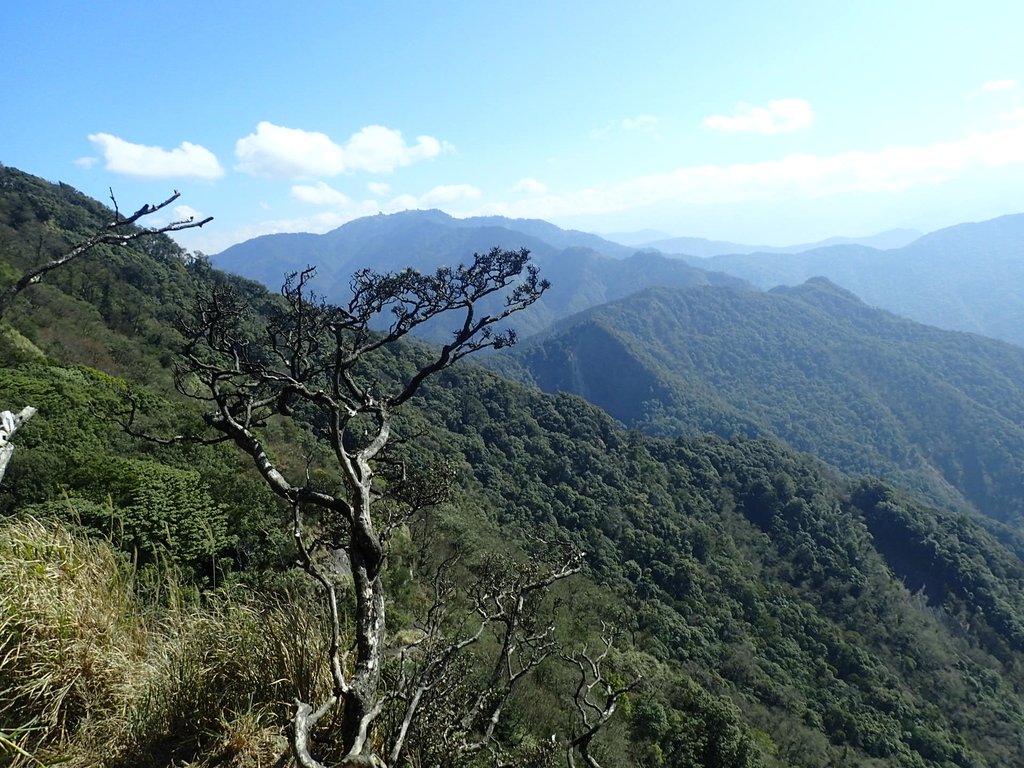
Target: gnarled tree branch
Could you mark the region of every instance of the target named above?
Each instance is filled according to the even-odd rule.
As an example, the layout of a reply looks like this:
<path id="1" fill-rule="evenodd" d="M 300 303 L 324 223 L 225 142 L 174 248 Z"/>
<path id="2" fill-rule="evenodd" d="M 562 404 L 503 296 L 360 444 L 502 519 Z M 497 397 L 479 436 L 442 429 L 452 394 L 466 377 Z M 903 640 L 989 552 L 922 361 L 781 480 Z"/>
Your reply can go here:
<path id="1" fill-rule="evenodd" d="M 114 208 L 114 218 L 102 228 L 66 252 L 25 272 L 0 294 L 0 320 L 4 317 L 17 295 L 30 286 L 40 282 L 46 274 L 79 258 L 101 245 L 122 246 L 134 241 L 159 235 L 203 226 L 211 221 L 213 216 L 197 221 L 192 217 L 179 220 L 157 227 L 140 227 L 135 225 L 142 219 L 168 207 L 181 196 L 176 189 L 172 195 L 160 203 L 144 205 L 131 215 L 126 217 L 121 214 L 112 191 L 111 198 Z"/>
<path id="2" fill-rule="evenodd" d="M 411 398 L 426 379 L 471 353 L 514 343 L 515 333 L 494 326 L 535 302 L 546 288 L 525 252 L 494 249 L 455 269 L 444 267 L 427 276 L 411 270 L 381 274 L 365 269 L 352 278 L 352 299 L 344 306 L 331 306 L 309 290 L 313 268 L 292 275 L 284 282 L 282 308 L 267 326 L 263 339 L 246 333 L 246 308 L 230 290 L 220 288 L 197 304 L 193 319 L 181 328 L 186 340 L 176 378 L 179 391 L 206 404 L 206 425 L 247 453 L 271 490 L 293 507 L 293 533 L 300 566 L 317 582 L 329 618 L 331 694 L 318 704 L 296 701 L 292 725 L 292 752 L 303 768 L 319 768 L 312 739 L 317 722 L 340 705 L 342 764 L 383 764 L 384 755 L 395 762 L 424 694 L 436 683 L 445 666 L 488 625 L 502 624 L 506 638 L 497 670 L 503 702 L 517 681 L 554 650 L 549 629 L 535 631 L 524 623 L 527 601 L 540 584 L 517 583 L 506 599 L 495 592 L 477 605 L 478 631 L 450 642 L 431 636 L 430 654 L 424 655 L 427 643 L 403 651 L 403 663 L 417 659 L 418 671 L 404 663 L 393 689 L 385 690 L 382 677 L 387 647 L 383 574 L 390 530 L 424 504 L 437 503 L 437 488 L 394 477 L 395 460 L 388 453 L 394 411 Z M 300 403 L 305 416 L 332 449 L 344 490 L 328 492 L 304 480 L 291 482 L 263 443 L 262 428 L 274 416 L 293 418 Z M 447 312 L 459 316 L 452 339 L 407 376 L 379 382 L 368 366 L 371 360 L 424 323 Z M 332 576 L 317 566 L 302 510 L 309 506 L 320 508 L 322 524 L 344 533 L 337 545 L 346 553 L 352 581 L 353 636 L 350 649 L 341 650 L 338 593 Z M 374 724 L 389 703 L 405 701 L 405 722 L 394 745 L 382 749 L 374 737 Z M 505 309 L 493 314 L 479 314 L 479 301 L 505 290 Z M 480 745 L 489 743 L 502 709 L 500 704 L 487 710 Z M 488 695 L 466 723 L 475 728 L 485 705 L 496 698 Z M 370 328 L 383 312 L 392 318 L 383 333 Z M 540 579 L 548 585 L 570 573 L 559 571 Z M 401 511 L 385 511 L 376 504 L 384 498 Z"/>

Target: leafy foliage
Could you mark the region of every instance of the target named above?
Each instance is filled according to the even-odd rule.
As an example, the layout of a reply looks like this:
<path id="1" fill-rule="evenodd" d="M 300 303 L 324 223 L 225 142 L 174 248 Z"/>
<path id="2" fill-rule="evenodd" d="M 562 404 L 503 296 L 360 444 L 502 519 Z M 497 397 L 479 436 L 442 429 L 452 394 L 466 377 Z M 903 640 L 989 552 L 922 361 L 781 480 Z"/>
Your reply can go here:
<path id="1" fill-rule="evenodd" d="M 728 438 L 733 435 L 776 437 L 797 449 L 818 455 L 846 472 L 878 475 L 923 495 L 933 503 L 954 509 L 977 511 L 1003 521 L 1020 522 L 1024 512 L 1024 352 L 1003 343 L 925 327 L 870 308 L 826 281 L 814 280 L 801 287 L 764 293 L 707 288 L 683 291 L 651 290 L 582 314 L 494 365 L 551 391 L 570 391 L 583 395 L 629 426 L 657 435 L 692 434 L 711 431 Z"/>

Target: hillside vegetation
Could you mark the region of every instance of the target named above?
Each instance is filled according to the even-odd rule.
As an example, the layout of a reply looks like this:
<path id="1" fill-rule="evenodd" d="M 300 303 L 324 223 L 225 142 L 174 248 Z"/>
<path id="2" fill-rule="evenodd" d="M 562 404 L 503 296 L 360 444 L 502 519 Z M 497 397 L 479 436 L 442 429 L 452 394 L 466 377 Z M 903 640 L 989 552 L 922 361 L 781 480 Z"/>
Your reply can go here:
<path id="1" fill-rule="evenodd" d="M 969 518 L 939 511 L 876 480 L 849 480 L 821 462 L 771 441 L 707 436 L 661 439 L 622 430 L 613 418 L 573 394 L 547 395 L 464 364 L 429 381 L 395 426 L 407 440 L 404 456 L 420 467 L 446 466 L 454 479 L 450 498 L 393 543 L 387 572 L 392 633 L 407 632 L 430 605 L 420 565 L 460 547 L 467 581 L 475 565 L 497 554 L 519 562 L 565 536 L 586 552 L 587 570 L 551 596 L 552 620 L 566 652 L 599 641 L 603 623 L 620 629 L 612 661 L 619 678 L 644 677 L 594 745 L 603 766 L 891 766 L 994 767 L 1024 763 L 1024 620 L 1022 542 L 1004 529 L 991 533 Z M 148 428 L 165 434 L 190 428 L 198 415 L 173 393 L 171 369 L 181 338 L 173 319 L 214 284 L 230 283 L 260 314 L 278 299 L 253 284 L 226 277 L 160 239 L 142 248 L 97 253 L 22 295 L 1 327 L 0 410 L 32 403 L 41 410 L 18 434 L 16 453 L 0 491 L 0 743 L 12 764 L 266 766 L 282 757 L 290 701 L 325 683 L 312 672 L 323 621 L 297 575 L 281 509 L 243 458 L 223 446 L 162 446 L 127 436 L 119 423 L 129 392 L 145 409 Z M 0 168 L 0 273 L 6 281 L 36 256 L 36 242 L 58 249 L 107 215 L 97 203 L 12 169 Z M 497 734 L 522 766 L 563 763 L 546 745 L 575 730 L 572 671 L 551 659 L 516 694 Z M 300 421 L 271 420 L 264 436 L 292 474 L 308 472 L 326 486 L 338 482 L 313 431 Z M 414 730 L 407 765 L 446 764 L 433 749 L 429 720 Z M 417 363 L 419 348 L 411 344 L 380 360 L 381 377 Z M 469 656 L 463 671 L 468 680 L 483 673 Z M 329 741 L 333 722 L 315 736 Z"/>
<path id="2" fill-rule="evenodd" d="M 766 293 L 709 288 L 680 291 L 653 289 L 581 314 L 492 363 L 547 390 L 580 393 L 628 426 L 659 435 L 693 434 L 708 430 L 726 437 L 734 435 L 777 437 L 798 450 L 813 453 L 846 472 L 884 477 L 947 507 L 973 510 L 1019 527 L 1024 515 L 1024 351 L 1002 342 L 927 327 L 872 308 L 822 278 L 795 288 L 782 288 Z"/>

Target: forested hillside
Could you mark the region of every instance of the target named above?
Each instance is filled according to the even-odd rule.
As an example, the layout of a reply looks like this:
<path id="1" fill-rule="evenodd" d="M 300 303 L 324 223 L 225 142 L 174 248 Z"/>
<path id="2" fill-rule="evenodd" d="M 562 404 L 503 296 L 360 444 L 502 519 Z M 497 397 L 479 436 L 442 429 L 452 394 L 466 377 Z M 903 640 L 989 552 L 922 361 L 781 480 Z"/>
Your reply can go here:
<path id="1" fill-rule="evenodd" d="M 865 302 L 919 322 L 943 328 L 977 333 L 1024 346 L 1024 303 L 1018 287 L 1024 282 L 1024 213 L 974 223 L 966 223 L 932 232 L 902 247 L 883 251 L 861 245 L 837 245 L 796 254 L 771 254 L 723 255 L 708 259 L 689 259 L 694 266 L 727 272 L 765 289 L 780 285 L 793 286 L 821 275 L 859 296 Z"/>
<path id="2" fill-rule="evenodd" d="M 536 383 L 546 391 L 570 391 L 586 397 L 629 426 L 660 435 L 714 433 L 778 437 L 796 449 L 813 453 L 847 472 L 877 475 L 924 494 L 935 503 L 979 511 L 992 518 L 1019 524 L 1024 514 L 1024 464 L 1024 352 L 1014 346 L 980 337 L 937 330 L 873 309 L 825 280 L 819 278 L 796 288 L 782 288 L 766 293 L 724 289 L 652 290 L 589 311 L 528 342 L 495 365 Z"/>
<path id="3" fill-rule="evenodd" d="M 990 533 L 969 518 L 937 511 L 877 481 L 846 479 L 817 460 L 766 440 L 703 438 L 659 439 L 620 429 L 612 418 L 575 395 L 542 393 L 461 364 L 429 380 L 396 420 L 402 455 L 412 466 L 453 478 L 449 498 L 393 537 L 387 566 L 389 639 L 410 639 L 431 611 L 429 563 L 451 563 L 446 573 L 466 584 L 499 555 L 524 568 L 565 537 L 585 552 L 586 569 L 550 593 L 543 607 L 565 654 L 601 647 L 601 637 L 618 628 L 608 670 L 618 685 L 642 678 L 595 740 L 593 752 L 603 766 L 1004 766 L 1024 763 L 1024 619 L 1022 541 L 1004 528 Z M 145 430 L 166 436 L 198 429 L 198 411 L 174 393 L 172 367 L 185 337 L 174 321 L 215 285 L 229 286 L 251 311 L 242 332 L 255 342 L 278 299 L 257 286 L 222 275 L 160 238 L 141 248 L 97 252 L 23 293 L 1 326 L 0 410 L 35 404 L 40 412 L 18 432 L 14 458 L 0 490 L 0 744 L 13 764 L 245 766 L 287 764 L 286 726 L 294 697 L 330 687 L 310 662 L 323 652 L 322 614 L 296 570 L 287 515 L 251 466 L 252 460 L 224 445 L 158 444 L 127 435 L 121 426 L 132 403 L 142 411 Z M 64 248 L 110 214 L 73 191 L 0 167 L 0 260 L 4 284 L 47 250 Z M 554 655 L 523 682 L 494 734 L 511 765 L 564 765 L 565 738 L 580 732 L 574 668 Z M 327 490 L 339 482 L 331 451 L 299 413 L 270 419 L 261 431 L 290 476 L 307 476 Z M 400 765 L 451 764 L 435 744 L 441 729 L 428 705 Z M 406 344 L 379 358 L 380 380 L 413 370 L 428 352 Z M 484 649 L 459 659 L 458 679 L 467 684 L 486 676 Z M 325 749 L 342 723 L 330 722 L 313 734 Z M 389 656 L 386 684 L 397 684 L 403 660 Z M 464 764 L 492 764 L 488 751 Z"/>

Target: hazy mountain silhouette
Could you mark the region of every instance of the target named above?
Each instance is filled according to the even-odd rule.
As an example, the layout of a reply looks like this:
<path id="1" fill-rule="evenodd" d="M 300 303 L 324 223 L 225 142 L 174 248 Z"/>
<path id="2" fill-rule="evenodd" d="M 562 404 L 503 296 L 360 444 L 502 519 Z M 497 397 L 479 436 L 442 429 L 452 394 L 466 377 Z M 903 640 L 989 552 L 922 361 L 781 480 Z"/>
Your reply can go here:
<path id="1" fill-rule="evenodd" d="M 866 302 L 918 321 L 948 329 L 975 332 L 1024 346 L 1024 214 L 1016 214 L 978 223 L 965 223 L 933 232 L 897 249 L 879 250 L 860 245 L 835 245 L 795 254 L 770 254 L 724 255 L 702 260 L 688 259 L 690 264 L 731 273 L 765 289 L 778 285 L 795 285 L 815 276 L 824 276 L 861 297 Z"/>
<path id="2" fill-rule="evenodd" d="M 343 301 L 347 295 L 349 274 L 365 266 L 381 271 L 410 267 L 428 272 L 442 264 L 454 265 L 494 246 L 510 249 L 527 248 L 552 287 L 532 310 L 516 318 L 516 326 L 523 337 L 541 330 L 560 318 L 651 286 L 688 287 L 698 285 L 744 285 L 743 281 L 652 252 L 633 252 L 626 259 L 607 255 L 622 247 L 585 233 L 565 231 L 544 222 L 495 218 L 455 219 L 439 211 L 408 211 L 358 219 L 326 234 L 270 234 L 233 246 L 211 259 L 217 267 L 261 282 L 272 288 L 280 286 L 285 274 L 313 265 L 319 269 L 315 288 L 330 300 Z M 439 325 L 434 333 L 427 327 L 424 336 L 445 341 Z M 584 244 L 599 241 L 606 253 Z M 512 223 L 529 231 L 511 228 Z"/>
<path id="3" fill-rule="evenodd" d="M 881 249 L 902 247 L 921 237 L 921 232 L 909 229 L 893 229 L 875 235 L 857 238 L 843 237 L 831 237 L 817 242 L 782 246 L 752 245 L 693 237 L 656 237 L 645 240 L 637 240 L 633 243 L 636 247 L 652 248 L 671 255 L 686 255 L 700 257 L 710 257 L 720 255 L 758 253 L 796 253 L 833 245 L 861 245 Z M 611 239 L 615 239 L 612 235 L 607 235 Z"/>

